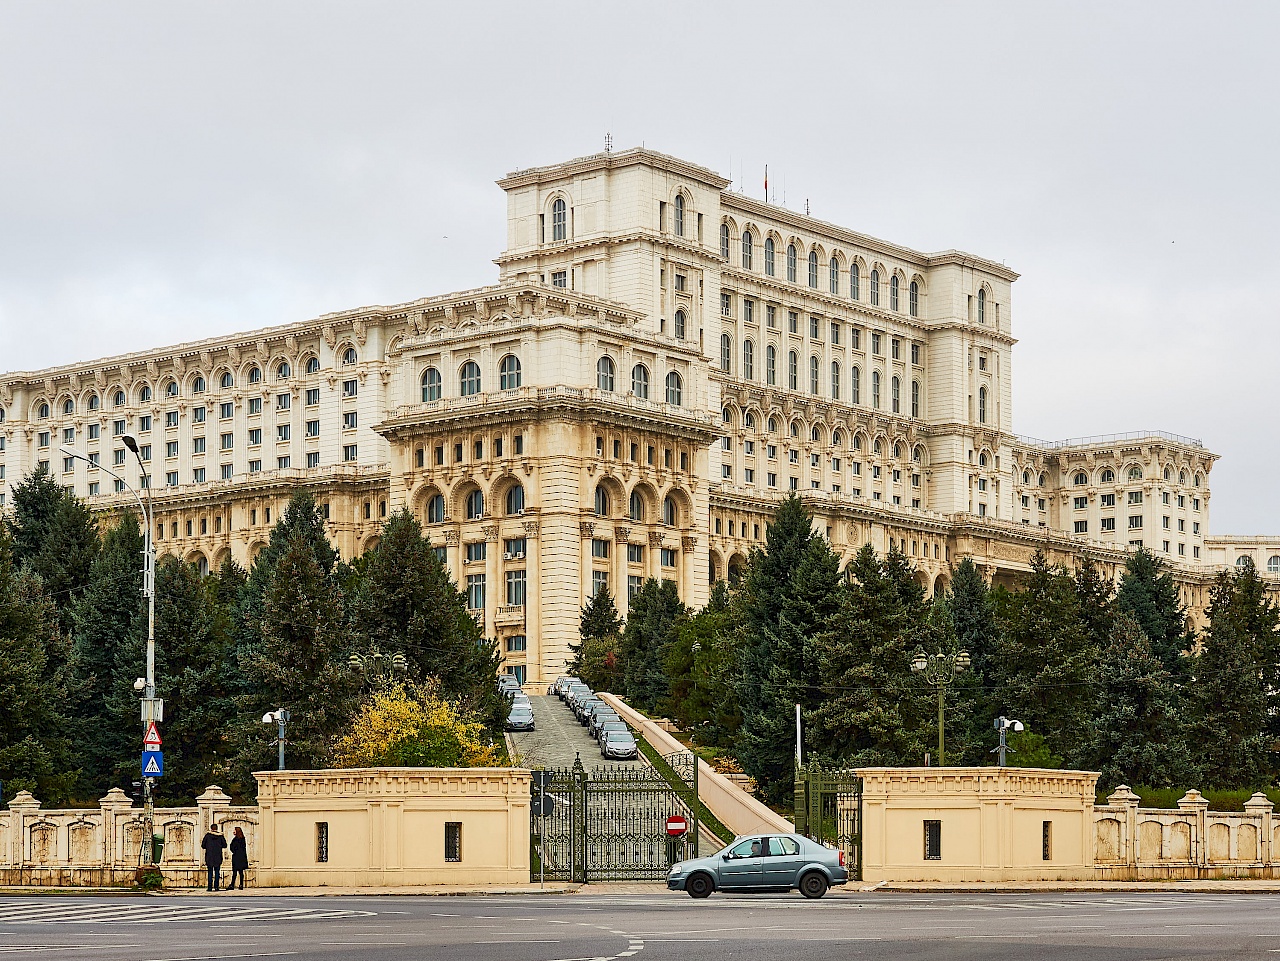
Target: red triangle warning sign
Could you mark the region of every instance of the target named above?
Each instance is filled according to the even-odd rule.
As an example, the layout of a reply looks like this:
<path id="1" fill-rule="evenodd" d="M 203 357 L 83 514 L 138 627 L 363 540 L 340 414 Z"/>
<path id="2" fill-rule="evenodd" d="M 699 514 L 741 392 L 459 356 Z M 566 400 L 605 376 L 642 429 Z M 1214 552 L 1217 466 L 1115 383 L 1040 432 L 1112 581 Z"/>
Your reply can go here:
<path id="1" fill-rule="evenodd" d="M 161 739 L 154 721 L 150 721 L 144 736 L 143 743 L 147 748 L 158 748 L 162 743 Z"/>

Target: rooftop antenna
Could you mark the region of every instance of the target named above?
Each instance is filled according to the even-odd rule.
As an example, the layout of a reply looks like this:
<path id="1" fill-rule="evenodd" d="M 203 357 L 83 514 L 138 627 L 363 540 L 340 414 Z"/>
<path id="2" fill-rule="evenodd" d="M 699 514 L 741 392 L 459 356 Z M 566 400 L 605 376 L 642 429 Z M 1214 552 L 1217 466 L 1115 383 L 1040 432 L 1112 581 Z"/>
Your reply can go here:
<path id="1" fill-rule="evenodd" d="M 604 140 L 604 150 L 606 154 L 611 152 L 612 143 L 611 132 L 606 132 Z"/>
<path id="2" fill-rule="evenodd" d="M 810 216 L 810 207 L 809 200 L 810 199 L 806 198 L 805 203 L 805 217 Z"/>

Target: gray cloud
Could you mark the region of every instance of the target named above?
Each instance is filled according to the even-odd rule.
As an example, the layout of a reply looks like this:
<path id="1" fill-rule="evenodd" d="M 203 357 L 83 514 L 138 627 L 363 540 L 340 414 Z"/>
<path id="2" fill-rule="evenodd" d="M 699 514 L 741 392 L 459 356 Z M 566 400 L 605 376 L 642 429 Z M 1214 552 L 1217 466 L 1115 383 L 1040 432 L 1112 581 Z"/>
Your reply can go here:
<path id="1" fill-rule="evenodd" d="M 921 249 L 961 248 L 1006 262 L 1024 276 L 1014 287 L 1015 428 L 1044 438 L 1161 428 L 1199 437 L 1224 457 L 1214 472 L 1213 531 L 1280 533 L 1280 511 L 1265 481 L 1280 472 L 1280 450 L 1269 440 L 1271 381 L 1280 353 L 1272 328 L 1280 248 L 1274 166 L 1280 134 L 1273 102 L 1280 72 L 1270 48 L 1280 17 L 1274 4 L 1104 3 L 693 4 L 151 3 L 5 3 L 0 15 L 0 370 L 28 369 L 489 283 L 504 242 L 504 200 L 492 181 L 509 170 L 600 150 L 607 129 L 620 147 L 642 142 L 722 171 L 758 197 L 764 165 L 789 206 Z"/>

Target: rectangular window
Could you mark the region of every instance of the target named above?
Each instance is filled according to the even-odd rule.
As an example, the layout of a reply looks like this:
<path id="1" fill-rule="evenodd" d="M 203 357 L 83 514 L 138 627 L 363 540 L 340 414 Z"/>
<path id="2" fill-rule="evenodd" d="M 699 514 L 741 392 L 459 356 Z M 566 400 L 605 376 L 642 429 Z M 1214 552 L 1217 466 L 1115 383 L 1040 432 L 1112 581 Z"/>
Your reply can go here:
<path id="1" fill-rule="evenodd" d="M 291 424 L 282 424 L 277 426 L 277 441 L 288 441 L 291 437 Z"/>
<path id="2" fill-rule="evenodd" d="M 720 311 L 721 315 L 726 317 L 731 316 L 732 304 L 732 296 L 728 293 L 722 292 L 720 296 Z"/>
<path id="3" fill-rule="evenodd" d="M 178 456 L 178 441 L 168 441 L 166 444 L 166 458 L 174 458 Z"/>
<path id="4" fill-rule="evenodd" d="M 729 479 L 732 477 L 732 466 L 727 464 L 722 464 L 722 478 Z"/>
<path id="5" fill-rule="evenodd" d="M 205 437 L 199 436 L 192 439 L 192 450 L 194 454 L 202 454 L 206 452 L 206 444 Z"/>
<path id="6" fill-rule="evenodd" d="M 75 430 L 74 426 L 69 428 L 64 428 L 62 432 L 62 442 L 68 445 L 73 444 L 75 439 Z"/>
<path id="7" fill-rule="evenodd" d="M 434 462 L 438 467 L 444 464 L 444 445 L 437 445 L 434 449 Z"/>
<path id="8" fill-rule="evenodd" d="M 675 290 L 678 292 L 684 292 L 687 288 L 687 276 L 683 274 L 677 273 L 674 276 Z"/>
<path id="9" fill-rule="evenodd" d="M 467 607 L 471 610 L 483 610 L 485 603 L 485 574 L 475 574 L 466 576 L 466 585 Z"/>
<path id="10" fill-rule="evenodd" d="M 1103 508 L 1115 506 L 1115 493 L 1106 493 L 1100 495 L 1100 503 Z"/>
<path id="11" fill-rule="evenodd" d="M 305 405 L 309 407 L 319 406 L 320 393 L 319 388 L 308 388 L 305 393 Z"/>
<path id="12" fill-rule="evenodd" d="M 233 477 L 233 464 L 222 464 L 220 467 L 220 476 L 222 480 L 231 480 Z"/>
<path id="13" fill-rule="evenodd" d="M 343 430 L 353 430 L 357 428 L 358 421 L 357 412 L 353 411 L 348 411 L 343 413 Z"/>
<path id="14" fill-rule="evenodd" d="M 610 540 L 599 538 L 592 539 L 592 556 L 599 558 L 608 558 L 610 555 Z"/>
<path id="15" fill-rule="evenodd" d="M 1193 522 L 1193 532 L 1192 530 L 1193 535 L 1200 535 L 1200 522 Z"/>
<path id="16" fill-rule="evenodd" d="M 769 488 L 777 488 L 777 474 L 773 472 L 769 472 L 767 475 L 767 484 Z"/>
<path id="17" fill-rule="evenodd" d="M 165 428 L 176 428 L 178 425 L 178 411 L 170 411 L 165 413 Z M 116 421 L 114 433 L 118 435 L 124 433 L 123 426 L 124 421 Z"/>
<path id="18" fill-rule="evenodd" d="M 771 329 L 776 329 L 776 309 L 775 305 L 766 305 L 766 326 Z"/>
<path id="19" fill-rule="evenodd" d="M 487 556 L 487 544 L 484 540 L 483 541 L 470 542 L 465 545 L 465 563 L 474 563 L 486 560 Z"/>
<path id="20" fill-rule="evenodd" d="M 320 434 L 320 424 L 319 420 L 310 420 L 305 422 L 305 437 L 318 437 Z"/>
<path id="21" fill-rule="evenodd" d="M 526 572 L 522 570 L 508 570 L 505 575 L 506 583 L 506 606 L 524 606 L 526 601 Z"/>
<path id="22" fill-rule="evenodd" d="M 924 860 L 941 860 L 941 830 L 942 824 L 941 820 L 924 820 L 923 824 L 924 830 Z"/>
<path id="23" fill-rule="evenodd" d="M 320 465 L 320 455 L 318 451 L 306 452 L 306 468 L 318 468 Z"/>
<path id="24" fill-rule="evenodd" d="M 644 559 L 644 545 L 640 544 L 633 544 L 629 543 L 627 546 L 627 559 L 629 563 L 643 563 Z"/>
<path id="25" fill-rule="evenodd" d="M 873 332 L 871 335 L 871 344 L 872 354 L 878 356 L 881 354 L 881 334 L 877 332 Z"/>
<path id="26" fill-rule="evenodd" d="M 100 438 L 100 424 L 90 424 L 88 427 L 88 436 L 90 440 L 95 440 Z"/>
<path id="27" fill-rule="evenodd" d="M 911 362 L 913 366 L 920 366 L 920 345 L 916 343 L 912 343 L 910 352 L 911 354 Z"/>
<path id="28" fill-rule="evenodd" d="M 754 324 L 754 301 L 744 298 L 742 315 L 744 324 Z"/>
<path id="29" fill-rule="evenodd" d="M 315 822 L 316 849 L 316 863 L 327 863 L 329 859 L 329 826 L 328 822 Z"/>
<path id="30" fill-rule="evenodd" d="M 810 315 L 810 338 L 816 340 L 820 340 L 820 321 L 818 317 Z"/>
<path id="31" fill-rule="evenodd" d="M 1195 497 L 1192 501 L 1192 509 L 1198 512 L 1201 508 L 1201 503 L 1199 497 Z"/>
<path id="32" fill-rule="evenodd" d="M 64 456 L 63 461 L 63 473 L 72 473 L 75 468 L 75 457 L 69 456 Z"/>
<path id="33" fill-rule="evenodd" d="M 1185 508 L 1185 496 L 1180 494 L 1177 497 L 1177 504 L 1178 508 Z"/>
<path id="34" fill-rule="evenodd" d="M 1074 533 L 1079 534 L 1087 534 L 1088 524 L 1087 520 L 1078 520 L 1074 522 Z"/>
<path id="35" fill-rule="evenodd" d="M 900 340 L 896 338 L 891 338 L 891 358 L 896 360 L 900 358 Z"/>
<path id="36" fill-rule="evenodd" d="M 291 395 L 288 393 L 282 393 L 277 395 L 276 402 L 276 410 L 288 410 L 291 406 Z"/>
<path id="37" fill-rule="evenodd" d="M 830 323 L 831 333 L 831 344 L 834 346 L 839 346 L 840 342 L 840 324 L 834 321 Z"/>
<path id="38" fill-rule="evenodd" d="M 344 398 L 356 397 L 358 394 L 358 380 L 351 379 L 343 381 L 342 394 Z"/>
<path id="39" fill-rule="evenodd" d="M 1075 510 L 1086 510 L 1088 505 L 1088 500 L 1087 496 L 1078 496 L 1073 498 L 1073 506 Z"/>
<path id="40" fill-rule="evenodd" d="M 1115 518 L 1113 517 L 1101 519 L 1101 530 L 1104 532 L 1115 532 Z"/>
<path id="41" fill-rule="evenodd" d="M 193 482 L 199 484 L 205 483 L 206 479 L 206 469 L 203 467 L 193 469 Z"/>
<path id="42" fill-rule="evenodd" d="M 192 418 L 194 423 L 204 423 L 206 420 L 206 408 L 202 406 L 192 409 Z"/>
<path id="43" fill-rule="evenodd" d="M 744 471 L 744 479 L 746 483 L 751 484 L 755 482 L 754 470 L 750 468 L 746 468 Z"/>
<path id="44" fill-rule="evenodd" d="M 233 433 L 222 433 L 220 436 L 220 450 L 229 450 L 233 449 Z"/>
<path id="45" fill-rule="evenodd" d="M 1128 504 L 1133 505 L 1137 505 L 1143 503 L 1143 491 L 1128 491 Z"/>
<path id="46" fill-rule="evenodd" d="M 141 415 L 139 418 L 139 433 L 146 433 L 151 431 L 151 415 Z M 97 436 L 96 432 L 93 436 Z"/>
<path id="47" fill-rule="evenodd" d="M 677 564 L 677 554 L 676 550 L 667 548 L 662 548 L 660 554 L 661 567 L 674 568 Z"/>
<path id="48" fill-rule="evenodd" d="M 557 271 L 552 273 L 552 286 L 559 288 L 568 288 L 567 271 Z"/>
<path id="49" fill-rule="evenodd" d="M 860 349 L 860 336 L 861 332 L 860 329 L 855 327 L 856 328 L 851 328 L 850 344 L 853 349 Z"/>
<path id="50" fill-rule="evenodd" d="M 1128 519 L 1128 527 L 1130 530 L 1141 529 L 1143 526 L 1143 517 L 1140 515 L 1131 515 Z"/>
<path id="51" fill-rule="evenodd" d="M 166 486 L 176 487 L 178 484 L 178 471 L 171 471 L 166 473 Z"/>
<path id="52" fill-rule="evenodd" d="M 1179 532 L 1185 532 L 1185 520 L 1179 517 L 1177 524 L 1177 528 Z"/>
<path id="53" fill-rule="evenodd" d="M 221 403 L 219 407 L 219 417 L 223 420 L 231 419 L 234 415 L 234 403 Z"/>
<path id="54" fill-rule="evenodd" d="M 289 469 L 291 465 L 291 458 L 287 455 L 277 457 L 277 469 L 283 470 L 285 469 Z"/>
<path id="55" fill-rule="evenodd" d="M 523 652 L 527 650 L 527 635 L 515 635 L 507 638 L 505 644 L 506 651 L 509 653 Z"/>
<path id="56" fill-rule="evenodd" d="M 251 397 L 248 401 L 248 415 L 259 415 L 262 411 L 262 397 Z"/>
<path id="57" fill-rule="evenodd" d="M 592 575 L 592 595 L 594 596 L 604 589 L 608 589 L 610 576 L 608 571 L 598 570 L 593 570 Z"/>
<path id="58" fill-rule="evenodd" d="M 513 451 L 515 455 L 523 455 L 524 451 L 523 439 L 523 434 L 517 434 L 513 436 Z"/>
<path id="59" fill-rule="evenodd" d="M 629 604 L 633 597 L 641 590 L 644 581 L 643 577 L 635 575 L 628 575 L 627 580 L 627 599 Z"/>
<path id="60" fill-rule="evenodd" d="M 1042 860 L 1047 861 L 1052 860 L 1052 821 L 1042 821 Z"/>
<path id="61" fill-rule="evenodd" d="M 789 333 L 798 333 L 798 311 L 788 311 L 789 327 Z"/>
<path id="62" fill-rule="evenodd" d="M 262 444 L 262 428 L 253 428 L 248 431 L 248 438 L 250 446 L 257 446 Z"/>
<path id="63" fill-rule="evenodd" d="M 1168 530 L 1171 528 L 1171 518 L 1168 516 L 1162 516 L 1162 525 L 1163 529 Z"/>

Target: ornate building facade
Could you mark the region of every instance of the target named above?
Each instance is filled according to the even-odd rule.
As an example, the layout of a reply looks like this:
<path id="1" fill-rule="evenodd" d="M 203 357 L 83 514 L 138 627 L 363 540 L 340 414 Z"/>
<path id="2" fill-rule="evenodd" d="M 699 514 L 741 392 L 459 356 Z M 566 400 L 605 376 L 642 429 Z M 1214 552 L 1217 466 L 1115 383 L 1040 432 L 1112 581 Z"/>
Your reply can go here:
<path id="1" fill-rule="evenodd" d="M 47 370 L 0 375 L 0 508 L 21 476 L 41 464 L 100 511 L 128 508 L 143 477 L 121 438 L 132 435 L 151 480 L 158 548 L 210 569 L 228 558 L 250 563 L 296 487 L 315 491 L 344 558 L 369 549 L 389 512 L 408 507 L 421 521 L 487 632 L 498 638 L 510 670 L 532 681 L 555 676 L 564 666 L 584 602 L 603 584 L 623 600 L 649 577 L 672 578 L 689 605 L 704 604 L 711 583 L 740 572 L 780 499 L 794 490 L 813 511 L 818 528 L 847 560 L 863 544 L 906 551 L 927 591 L 944 590 L 959 559 L 972 556 L 993 581 L 1012 581 L 1038 549 L 1067 564 L 1086 554 L 1114 575 L 1135 546 L 1149 547 L 1173 568 L 1192 619 L 1201 619 L 1214 571 L 1248 553 L 1264 571 L 1280 574 L 1280 543 L 1208 537 L 1211 454 L 1198 440 L 1158 432 L 1045 442 L 1012 433 L 1012 270 L 961 251 L 921 253 L 733 193 L 719 174 L 675 158 L 639 148 L 513 173 L 498 183 L 508 199 L 508 235 L 495 286 L 389 306 L 363 307 L 284 326 Z"/>

